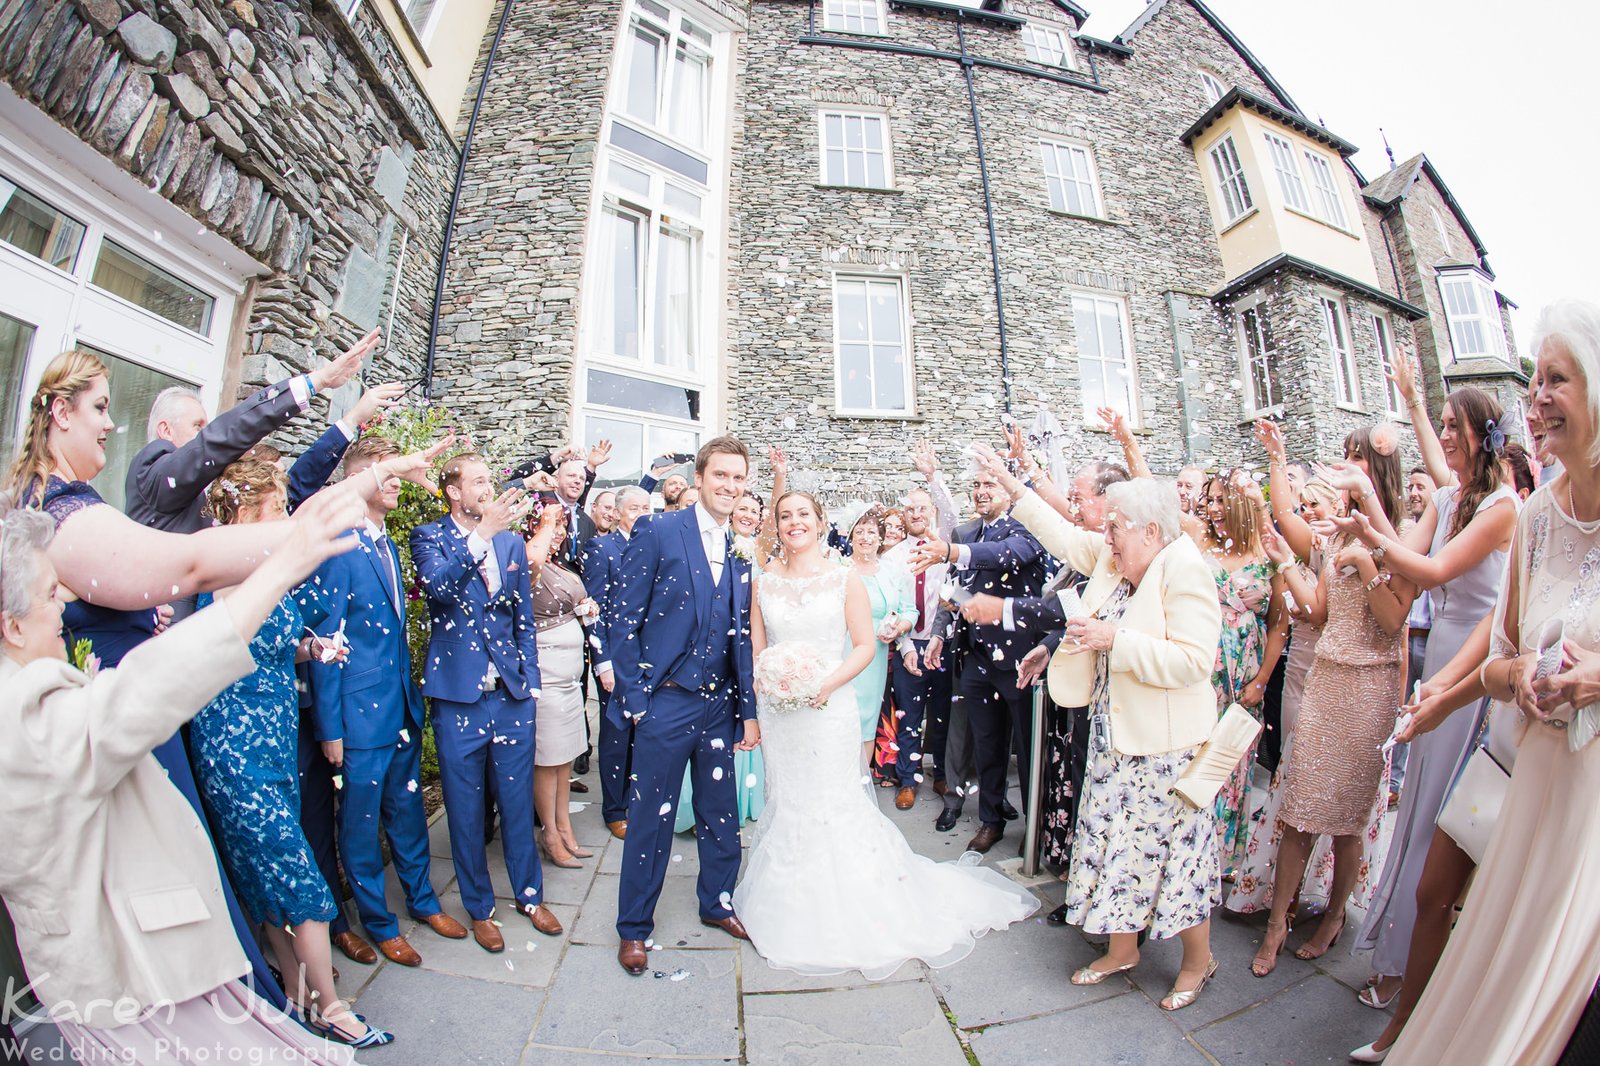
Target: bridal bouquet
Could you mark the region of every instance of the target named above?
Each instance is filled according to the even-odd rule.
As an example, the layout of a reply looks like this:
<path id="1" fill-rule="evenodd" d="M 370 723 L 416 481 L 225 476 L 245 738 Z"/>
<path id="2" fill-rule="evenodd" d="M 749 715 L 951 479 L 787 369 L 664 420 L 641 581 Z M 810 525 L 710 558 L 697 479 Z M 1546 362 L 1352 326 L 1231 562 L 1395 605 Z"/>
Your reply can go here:
<path id="1" fill-rule="evenodd" d="M 761 654 L 755 663 L 755 680 L 768 707 L 778 712 L 787 713 L 807 708 L 820 691 L 825 674 L 818 648 L 804 641 L 783 641 L 768 647 Z"/>

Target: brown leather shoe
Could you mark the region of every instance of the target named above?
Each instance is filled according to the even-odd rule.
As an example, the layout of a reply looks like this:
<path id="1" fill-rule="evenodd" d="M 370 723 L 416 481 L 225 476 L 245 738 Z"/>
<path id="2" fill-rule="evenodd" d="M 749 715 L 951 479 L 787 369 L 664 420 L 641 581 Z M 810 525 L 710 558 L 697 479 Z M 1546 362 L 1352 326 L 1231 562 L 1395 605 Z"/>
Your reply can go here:
<path id="1" fill-rule="evenodd" d="M 898 810 L 905 811 L 913 808 L 916 800 L 916 792 L 915 788 L 909 787 L 902 787 L 897 794 L 895 802 L 895 806 Z"/>
<path id="2" fill-rule="evenodd" d="M 949 790 L 947 783 L 943 778 L 933 781 L 932 790 L 934 794 L 942 797 L 948 794 Z"/>
<path id="3" fill-rule="evenodd" d="M 420 956 L 402 935 L 379 942 L 376 947 L 387 959 L 398 964 L 410 967 L 418 967 L 422 961 Z"/>
<path id="4" fill-rule="evenodd" d="M 737 939 L 750 940 L 748 933 L 737 916 L 729 916 L 728 918 L 713 920 L 702 917 L 700 921 L 703 926 L 721 929 Z"/>
<path id="5" fill-rule="evenodd" d="M 967 849 L 981 853 L 987 853 L 1004 835 L 1004 829 L 984 824 L 968 843 Z"/>
<path id="6" fill-rule="evenodd" d="M 503 951 L 505 946 L 503 936 L 495 921 L 488 919 L 472 921 L 472 934 L 479 946 L 491 953 L 498 953 Z"/>
<path id="7" fill-rule="evenodd" d="M 608 822 L 607 827 L 611 834 L 618 839 L 625 839 L 627 827 L 627 821 L 624 819 Z"/>
<path id="8" fill-rule="evenodd" d="M 623 940 L 620 944 L 617 957 L 620 964 L 625 971 L 632 975 L 638 975 L 643 974 L 647 967 L 648 959 L 648 951 L 644 942 L 639 940 Z"/>
<path id="9" fill-rule="evenodd" d="M 371 965 L 377 962 L 378 954 L 368 942 L 353 932 L 348 930 L 331 936 L 332 944 L 340 950 L 349 960 L 366 965 Z"/>
<path id="10" fill-rule="evenodd" d="M 587 794 L 589 791 L 589 786 L 584 782 L 574 777 L 569 783 L 569 790 L 575 794 Z"/>
<path id="11" fill-rule="evenodd" d="M 447 914 L 441 912 L 436 914 L 425 916 L 422 919 L 434 932 L 441 936 L 452 939 L 465 939 L 468 935 L 467 929 L 455 919 Z"/>
<path id="12" fill-rule="evenodd" d="M 522 910 L 527 915 L 535 929 L 546 936 L 558 936 L 564 931 L 560 922 L 550 910 L 542 905 L 530 905 Z"/>

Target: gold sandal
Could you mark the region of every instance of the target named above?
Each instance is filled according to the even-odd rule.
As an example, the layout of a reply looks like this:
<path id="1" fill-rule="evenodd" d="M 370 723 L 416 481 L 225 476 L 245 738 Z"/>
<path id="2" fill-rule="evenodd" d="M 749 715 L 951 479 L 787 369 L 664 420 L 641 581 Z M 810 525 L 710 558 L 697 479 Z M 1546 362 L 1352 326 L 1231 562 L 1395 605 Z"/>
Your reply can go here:
<path id="1" fill-rule="evenodd" d="M 1072 974 L 1070 980 L 1074 986 L 1087 986 L 1098 985 L 1114 975 L 1131 970 L 1137 966 L 1138 960 L 1122 965 L 1109 970 L 1097 970 L 1092 964 L 1081 968 Z"/>
<path id="2" fill-rule="evenodd" d="M 1175 986 L 1168 995 L 1160 1001 L 1160 1007 L 1168 1012 L 1179 1010 L 1191 1005 L 1196 999 L 1206 984 L 1216 973 L 1219 967 L 1217 959 L 1213 956 L 1198 985 L 1194 989 L 1181 991 Z"/>

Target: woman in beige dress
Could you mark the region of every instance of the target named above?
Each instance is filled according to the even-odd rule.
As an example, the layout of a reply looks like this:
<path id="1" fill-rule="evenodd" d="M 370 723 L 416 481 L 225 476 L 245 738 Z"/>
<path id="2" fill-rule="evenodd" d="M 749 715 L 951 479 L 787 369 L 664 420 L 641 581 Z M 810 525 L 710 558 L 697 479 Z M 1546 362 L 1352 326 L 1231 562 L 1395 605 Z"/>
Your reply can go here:
<path id="1" fill-rule="evenodd" d="M 1600 975 L 1600 747 L 1592 740 L 1600 717 L 1600 358 L 1600 306 L 1565 300 L 1545 310 L 1536 333 L 1535 410 L 1544 425 L 1545 449 L 1559 460 L 1565 472 L 1531 496 L 1518 519 L 1506 582 L 1498 604 L 1491 656 L 1479 671 L 1489 697 L 1513 703 L 1524 717 L 1515 766 L 1496 828 L 1454 932 L 1415 1012 L 1388 1056 L 1396 1063 L 1541 1066 L 1559 1061 Z M 1537 678 L 1540 636 L 1553 620 L 1561 620 L 1564 641 L 1554 673 Z"/>

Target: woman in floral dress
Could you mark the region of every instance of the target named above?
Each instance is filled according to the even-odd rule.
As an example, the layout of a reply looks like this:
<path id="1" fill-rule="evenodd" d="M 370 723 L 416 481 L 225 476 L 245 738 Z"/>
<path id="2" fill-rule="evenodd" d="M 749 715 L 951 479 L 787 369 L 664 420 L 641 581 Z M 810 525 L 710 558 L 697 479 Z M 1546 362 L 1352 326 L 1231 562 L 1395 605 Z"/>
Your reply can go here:
<path id="1" fill-rule="evenodd" d="M 1208 558 L 1216 581 L 1223 622 L 1213 675 L 1219 715 L 1235 701 L 1259 719 L 1265 688 L 1283 650 L 1287 631 L 1287 615 L 1282 606 L 1283 580 L 1263 552 L 1261 537 L 1263 499 L 1254 482 L 1241 471 L 1233 470 L 1212 477 L 1205 488 L 1205 516 L 1212 545 Z M 1224 877 L 1242 860 L 1249 833 L 1250 781 L 1255 749 L 1254 743 L 1218 796 L 1214 808 Z"/>

